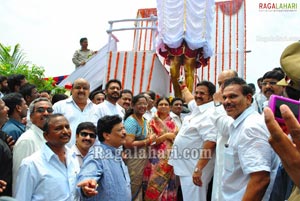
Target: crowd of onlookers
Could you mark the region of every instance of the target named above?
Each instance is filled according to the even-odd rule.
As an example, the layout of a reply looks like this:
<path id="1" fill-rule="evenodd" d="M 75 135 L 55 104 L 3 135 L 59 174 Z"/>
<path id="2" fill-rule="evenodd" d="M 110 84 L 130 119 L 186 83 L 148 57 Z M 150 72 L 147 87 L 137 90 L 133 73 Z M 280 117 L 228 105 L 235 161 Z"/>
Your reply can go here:
<path id="1" fill-rule="evenodd" d="M 300 174 L 299 141 L 299 124 L 288 107 L 281 105 L 280 109 L 285 123 L 277 123 L 268 105 L 268 101 L 272 95 L 284 96 L 298 101 L 300 97 L 300 88 L 296 80 L 287 78 L 289 64 L 284 63 L 281 68 L 271 69 L 256 81 L 259 89 L 255 94 L 253 85 L 249 85 L 232 70 L 225 70 L 218 75 L 218 87 L 208 80 L 197 83 L 193 92 L 189 91 L 184 81 L 179 83 L 182 96 L 173 98 L 160 96 L 151 90 L 134 95 L 129 89 L 122 89 L 122 83 L 116 79 L 108 80 L 103 89 L 90 92 L 90 84 L 86 79 L 78 78 L 72 84 L 71 95 L 59 94 L 52 94 L 48 91 L 38 91 L 35 86 L 27 82 L 24 75 L 0 76 L 0 89 L 1 93 L 0 106 L 0 195 L 11 196 L 17 200 L 185 200 L 295 200 L 299 199 Z M 300 52 L 299 43 L 295 52 Z"/>

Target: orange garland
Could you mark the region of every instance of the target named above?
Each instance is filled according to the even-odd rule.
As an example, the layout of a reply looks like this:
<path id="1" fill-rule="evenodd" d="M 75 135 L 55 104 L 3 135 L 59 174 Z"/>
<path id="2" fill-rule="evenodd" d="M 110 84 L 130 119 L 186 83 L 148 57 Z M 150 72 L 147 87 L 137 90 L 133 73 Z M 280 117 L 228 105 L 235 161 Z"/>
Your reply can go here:
<path id="1" fill-rule="evenodd" d="M 109 59 L 108 66 L 107 75 L 106 82 L 108 82 L 110 77 L 111 66 L 112 58 L 112 51 L 110 51 L 109 55 Z"/>
<path id="2" fill-rule="evenodd" d="M 125 80 L 126 74 L 127 60 L 127 50 L 124 55 L 123 69 L 122 76 L 122 88 L 124 89 Z"/>
<path id="3" fill-rule="evenodd" d="M 146 50 L 147 38 L 148 29 L 145 30 L 144 43 L 144 52 Z M 146 27 L 148 27 L 148 22 L 150 21 L 146 21 Z"/>
<path id="4" fill-rule="evenodd" d="M 132 84 L 131 89 L 132 87 L 132 92 L 134 95 L 134 90 L 136 75 L 137 61 L 137 52 L 134 52 L 134 66 L 132 80 Z"/>
<path id="5" fill-rule="evenodd" d="M 239 46 L 239 42 L 238 37 L 239 36 L 238 32 L 239 28 L 238 24 L 239 20 L 239 16 L 237 12 L 236 23 L 236 69 L 237 73 L 239 68 L 238 66 L 239 62 L 238 63 L 239 54 L 238 56 L 239 51 L 238 50 Z"/>
<path id="6" fill-rule="evenodd" d="M 140 31 L 139 42 L 138 47 L 138 51 L 140 51 L 141 46 L 142 32 L 142 28 Z M 141 27 L 143 27 L 143 21 L 141 21 Z"/>
<path id="7" fill-rule="evenodd" d="M 146 55 L 146 51 L 143 52 L 142 64 L 142 68 L 140 78 L 140 86 L 139 93 L 141 93 L 143 88 L 143 81 L 144 73 L 145 65 Z"/>
<path id="8" fill-rule="evenodd" d="M 148 80 L 147 90 L 150 90 L 150 84 L 152 79 L 152 75 L 154 66 L 156 55 L 156 53 L 153 53 L 152 62 L 150 71 L 149 75 Z"/>
<path id="9" fill-rule="evenodd" d="M 119 64 L 119 62 L 120 52 L 117 52 L 116 65 L 115 66 L 114 79 L 118 78 L 117 77 L 118 70 Z"/>

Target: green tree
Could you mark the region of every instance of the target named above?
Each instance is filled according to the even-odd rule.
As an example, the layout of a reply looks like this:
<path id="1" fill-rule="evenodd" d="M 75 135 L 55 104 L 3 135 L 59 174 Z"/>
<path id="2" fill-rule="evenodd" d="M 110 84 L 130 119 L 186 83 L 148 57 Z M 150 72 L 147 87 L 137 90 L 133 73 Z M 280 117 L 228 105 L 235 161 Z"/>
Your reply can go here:
<path id="1" fill-rule="evenodd" d="M 0 43 L 0 74 L 3 75 L 8 76 L 14 74 L 23 74 L 29 82 L 37 86 L 38 90 L 47 89 L 47 90 L 51 90 L 53 94 L 56 93 L 64 93 L 66 90 L 53 84 L 54 82 L 53 78 L 50 78 L 47 80 L 44 79 L 44 75 L 45 71 L 43 67 L 41 67 L 34 65 L 30 65 L 30 62 L 26 61 L 25 55 L 23 51 L 21 49 L 19 44 L 15 45 L 13 49 L 9 46 L 5 46 Z"/>

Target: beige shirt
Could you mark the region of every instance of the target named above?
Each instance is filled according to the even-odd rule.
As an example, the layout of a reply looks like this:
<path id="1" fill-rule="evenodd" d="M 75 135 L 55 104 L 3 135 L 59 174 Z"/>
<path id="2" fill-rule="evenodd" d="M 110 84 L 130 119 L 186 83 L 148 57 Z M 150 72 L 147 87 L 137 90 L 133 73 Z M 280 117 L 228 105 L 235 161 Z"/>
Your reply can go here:
<path id="1" fill-rule="evenodd" d="M 83 61 L 85 62 L 93 55 L 93 51 L 89 49 L 85 51 L 84 51 L 80 49 L 78 50 L 76 50 L 73 56 L 72 60 L 76 67 L 76 68 L 80 66 L 80 65 Z"/>

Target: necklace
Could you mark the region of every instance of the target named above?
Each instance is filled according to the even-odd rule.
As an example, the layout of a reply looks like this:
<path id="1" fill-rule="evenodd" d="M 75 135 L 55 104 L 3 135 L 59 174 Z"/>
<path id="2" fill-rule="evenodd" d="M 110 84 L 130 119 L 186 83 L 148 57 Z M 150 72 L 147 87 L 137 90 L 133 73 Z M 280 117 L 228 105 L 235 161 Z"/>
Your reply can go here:
<path id="1" fill-rule="evenodd" d="M 132 114 L 132 116 L 138 123 L 142 129 L 141 135 L 144 135 L 144 125 L 145 121 L 143 117 L 142 118 L 138 118 L 135 114 Z"/>

